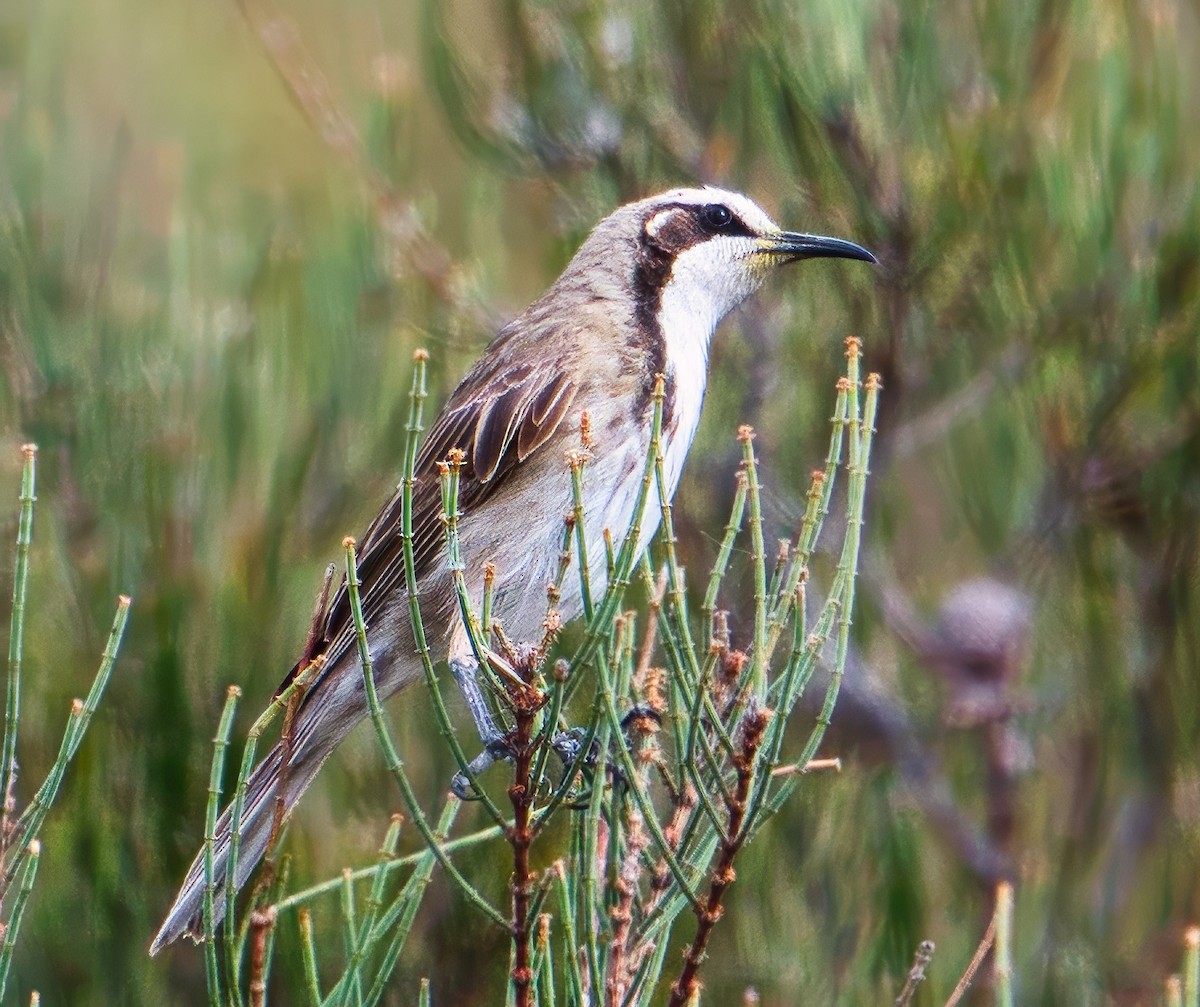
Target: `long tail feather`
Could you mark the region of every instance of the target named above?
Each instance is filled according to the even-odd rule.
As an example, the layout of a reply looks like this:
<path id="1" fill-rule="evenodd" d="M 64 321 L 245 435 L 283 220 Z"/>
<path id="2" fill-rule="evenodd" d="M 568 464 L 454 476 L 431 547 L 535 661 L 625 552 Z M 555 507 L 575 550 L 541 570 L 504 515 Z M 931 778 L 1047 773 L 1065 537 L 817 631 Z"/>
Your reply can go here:
<path id="1" fill-rule="evenodd" d="M 289 814 L 314 779 L 326 759 L 367 712 L 361 681 L 345 673 L 346 667 L 332 668 L 314 687 L 293 723 L 292 752 L 284 782 L 284 818 Z M 253 770 L 248 781 L 239 834 L 239 846 L 234 885 L 240 890 L 266 852 L 274 823 L 281 770 L 281 748 L 278 744 Z M 197 941 L 203 940 L 202 911 L 205 887 L 204 848 L 194 859 L 173 905 L 150 948 L 151 956 L 184 934 Z M 218 822 L 213 846 L 214 926 L 223 921 L 231 831 L 231 807 L 227 807 Z M 387 675 L 379 684 L 384 695 L 394 692 L 401 682 Z"/>
<path id="2" fill-rule="evenodd" d="M 265 854 L 275 818 L 276 796 L 280 774 L 281 750 L 277 745 L 254 770 L 249 779 L 239 834 L 239 850 L 234 883 L 240 889 Z M 184 934 L 198 942 L 203 939 L 202 911 L 205 891 L 205 852 L 203 847 L 193 861 L 172 907 L 150 947 L 151 956 Z M 226 879 L 231 837 L 231 807 L 227 807 L 218 822 L 213 846 L 214 912 L 214 927 L 224 919 Z M 289 810 L 310 782 L 319 766 L 314 760 L 312 770 L 305 772 L 303 766 L 294 764 L 289 768 L 285 808 Z"/>

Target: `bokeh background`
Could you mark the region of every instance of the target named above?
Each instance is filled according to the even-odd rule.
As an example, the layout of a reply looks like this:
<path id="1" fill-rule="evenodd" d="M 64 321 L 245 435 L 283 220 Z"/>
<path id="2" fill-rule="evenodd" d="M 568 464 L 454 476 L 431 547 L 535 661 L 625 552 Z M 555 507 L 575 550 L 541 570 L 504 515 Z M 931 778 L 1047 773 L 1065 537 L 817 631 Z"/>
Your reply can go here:
<path id="1" fill-rule="evenodd" d="M 1153 1004 L 1178 961 L 1183 927 L 1200 916 L 1200 603 L 1200 308 L 1200 23 L 1194 5 L 1170 0 L 595 2 L 272 1 L 10 0 L 0 7 L 0 490 L 4 541 L 14 540 L 21 442 L 41 445 L 22 731 L 23 800 L 51 761 L 70 699 L 87 687 L 119 591 L 134 596 L 131 624 L 114 679 L 46 831 L 41 871 L 18 951 L 15 1002 L 136 1004 L 201 1001 L 201 955 L 187 946 L 150 960 L 144 951 L 201 836 L 211 737 L 227 683 L 244 688 L 243 730 L 300 649 L 323 567 L 387 496 L 398 474 L 411 350 L 430 349 L 436 395 L 445 395 L 500 324 L 546 287 L 592 224 L 617 204 L 679 183 L 714 182 L 748 191 L 787 226 L 855 238 L 879 253 L 880 268 L 816 261 L 780 279 L 718 334 L 707 410 L 678 500 L 685 560 L 706 575 L 732 491 L 738 422 L 757 426 L 772 536 L 794 528 L 810 468 L 822 459 L 843 337 L 857 333 L 886 386 L 871 490 L 854 668 L 824 753 L 845 759 L 842 774 L 820 776 L 746 854 L 708 965 L 706 1003 L 735 1003 L 748 983 L 769 1003 L 891 1003 L 920 939 L 939 946 L 918 1004 L 942 1004 L 984 928 L 994 879 L 1016 877 L 1016 983 L 1021 1004 Z M 399 799 L 365 733 L 342 751 L 299 811 L 290 839 L 296 877 L 317 880 L 370 858 Z M 498 1003 L 505 949 L 446 889 L 433 887 L 391 1001 L 412 1004 L 422 974 L 442 1004 Z M 421 701 L 396 710 L 407 763 L 432 801 L 452 772 Z M 467 866 L 503 877 L 504 860 L 479 853 Z M 724 604 L 743 612 L 736 575 Z"/>

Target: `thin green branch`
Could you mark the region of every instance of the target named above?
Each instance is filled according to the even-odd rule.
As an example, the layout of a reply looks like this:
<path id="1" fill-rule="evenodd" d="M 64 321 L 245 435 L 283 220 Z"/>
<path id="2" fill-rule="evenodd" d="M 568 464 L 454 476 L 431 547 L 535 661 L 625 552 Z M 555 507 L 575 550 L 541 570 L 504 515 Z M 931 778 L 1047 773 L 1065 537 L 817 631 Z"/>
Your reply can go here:
<path id="1" fill-rule="evenodd" d="M 213 743 L 214 752 L 211 763 L 204 840 L 204 887 L 202 909 L 202 923 L 205 937 L 204 948 L 205 971 L 210 1002 L 216 1005 L 223 1004 L 222 986 L 215 935 L 215 918 L 214 895 L 215 889 L 214 848 L 221 793 L 221 781 L 223 776 L 225 757 L 237 704 L 242 691 L 236 686 L 230 686 L 227 690 L 225 702 Z"/>
<path id="2" fill-rule="evenodd" d="M 358 934 L 353 956 L 352 964 L 356 969 L 361 965 L 372 942 L 376 924 L 383 907 L 383 900 L 388 878 L 387 867 L 395 858 L 402 822 L 402 816 L 396 813 L 392 818 L 379 851 L 379 858 L 373 874 L 364 918 Z M 348 882 L 353 883 L 353 871 L 347 871 L 344 876 Z"/>
<path id="3" fill-rule="evenodd" d="M 747 498 L 748 488 L 747 477 L 744 469 L 739 469 L 736 478 L 735 494 L 730 514 L 714 566 L 710 576 L 701 612 L 704 625 L 711 627 L 720 587 L 726 575 L 736 539 L 741 530 Z"/>
<path id="4" fill-rule="evenodd" d="M 14 574 L 10 631 L 2 761 L 0 761 L 0 799 L 3 807 L 0 822 L 0 857 L 6 852 L 11 838 L 10 821 L 15 808 L 15 788 L 17 771 L 16 750 L 19 719 L 20 681 L 23 656 L 23 641 L 34 508 L 36 497 L 36 444 L 26 444 L 21 448 L 24 459 L 19 499 L 20 507 Z"/>
<path id="5" fill-rule="evenodd" d="M 665 479 L 663 449 L 660 434 L 654 433 L 652 444 L 655 460 L 655 473 L 661 517 L 660 522 L 660 536 L 663 542 L 666 562 L 668 607 L 673 616 L 672 622 L 679 641 L 679 650 L 684 660 L 680 661 L 679 672 L 688 674 L 688 685 L 692 690 L 698 687 L 700 676 L 699 664 L 689 622 L 683 574 L 678 561 L 670 496 L 671 488 Z"/>
<path id="6" fill-rule="evenodd" d="M 1184 1004 L 1188 1007 L 1198 1007 L 1200 1003 L 1200 927 L 1190 925 L 1185 932 L 1185 949 L 1182 990 Z"/>
<path id="7" fill-rule="evenodd" d="M 1012 929 L 1013 925 L 1013 885 L 1007 881 L 1002 881 L 996 886 L 995 901 L 995 963 L 994 968 L 996 988 L 996 1007 L 1012 1007 L 1014 1002 L 1013 995 Z"/>
<path id="8" fill-rule="evenodd" d="M 25 911 L 36 876 L 40 859 L 40 841 L 35 839 L 29 845 L 24 859 L 25 865 L 20 884 L 3 935 L 3 944 L 0 948 L 0 999 L 2 999 L 6 988 L 13 955 Z"/>
<path id="9" fill-rule="evenodd" d="M 322 1001 L 317 961 L 312 928 L 311 916 L 307 908 L 302 908 L 298 915 L 302 961 L 304 972 L 304 985 L 311 1007 L 319 1007 Z"/>
<path id="10" fill-rule="evenodd" d="M 589 456 L 585 450 L 569 453 L 568 460 L 571 474 L 572 494 L 572 527 L 574 532 L 580 583 L 582 609 L 585 620 L 590 621 L 594 613 L 591 591 L 583 497 L 583 479 L 585 467 Z"/>
<path id="11" fill-rule="evenodd" d="M 339 877 L 291 894 L 274 905 L 275 909 L 281 913 L 304 905 L 339 888 L 343 880 Z M 373 878 L 382 873 L 386 876 L 405 868 L 420 864 L 427 854 L 423 851 L 353 871 L 350 878 L 355 881 Z M 454 840 L 443 840 L 441 847 L 447 855 L 487 842 L 502 835 L 504 830 L 498 826 L 490 826 Z"/>
<path id="12" fill-rule="evenodd" d="M 342 925 L 343 939 L 348 964 L 338 985 L 327 999 L 327 1003 L 343 1007 L 353 1001 L 357 1006 L 362 1004 L 361 976 L 359 969 L 359 960 L 356 954 L 357 944 L 358 926 L 353 884 L 350 879 L 348 870 L 343 870 L 339 904 Z"/>
<path id="13" fill-rule="evenodd" d="M 388 768 L 400 788 L 402 796 L 414 822 L 423 839 L 447 874 L 463 893 L 470 904 L 476 907 L 487 919 L 507 932 L 509 921 L 474 888 L 448 858 L 433 832 L 412 788 L 386 723 L 375 685 L 371 658 L 359 594 L 354 539 L 348 538 L 344 541 L 348 595 L 359 651 L 364 687 L 370 714 Z"/>
<path id="14" fill-rule="evenodd" d="M 600 607 L 588 623 L 584 637 L 575 655 L 572 663 L 575 668 L 583 667 L 596 655 L 609 631 L 622 601 L 641 547 L 641 526 L 655 471 L 656 445 L 661 436 L 665 390 L 665 380 L 662 374 L 656 376 L 653 398 L 650 438 L 641 480 L 628 527 L 618 553 L 612 563 L 607 588 Z"/>
<path id="15" fill-rule="evenodd" d="M 559 893 L 559 913 L 563 928 L 566 952 L 563 956 L 566 968 L 567 1003 L 581 1005 L 585 1003 L 583 975 L 579 964 L 578 943 L 576 934 L 575 917 L 579 902 L 572 898 L 572 889 L 571 880 L 567 874 L 562 860 L 556 862 L 552 869 L 557 880 L 557 886 Z"/>
<path id="16" fill-rule="evenodd" d="M 318 657 L 306 666 L 301 668 L 285 689 L 276 696 L 247 732 L 230 814 L 229 850 L 225 870 L 226 878 L 235 878 L 239 859 L 243 812 L 248 791 L 248 782 L 256 763 L 257 745 L 262 735 L 281 713 L 285 714 L 297 696 L 302 696 L 323 668 L 323 658 Z M 249 933 L 250 918 L 248 913 L 241 926 L 235 928 L 237 888 L 228 883 L 225 887 L 226 907 L 224 940 L 231 985 L 240 997 L 242 960 Z"/>
<path id="17" fill-rule="evenodd" d="M 474 775 L 451 722 L 439 685 L 424 627 L 416 578 L 413 527 L 413 499 L 415 488 L 415 469 L 422 424 L 423 403 L 426 397 L 426 366 L 429 353 L 419 348 L 414 354 L 414 369 L 406 431 L 404 465 L 401 486 L 401 541 L 410 619 L 416 652 L 420 658 L 426 684 L 439 730 L 460 769 L 481 799 L 484 807 L 495 823 L 500 824 L 506 820 L 496 805 L 475 783 Z"/>
<path id="18" fill-rule="evenodd" d="M 815 546 L 829 512 L 838 467 L 842 457 L 848 396 L 848 389 L 844 382 L 838 381 L 835 407 L 831 420 L 831 434 L 825 467 L 822 473 L 814 472 L 805 513 L 793 552 L 790 569 L 777 606 L 769 621 L 766 657 L 769 661 L 790 615 L 796 587 L 802 577 L 807 574 Z"/>
<path id="19" fill-rule="evenodd" d="M 364 1001 L 364 1007 L 376 1007 L 387 990 L 390 978 L 409 935 L 418 909 L 430 880 L 437 858 L 431 848 L 422 852 L 416 869 L 389 910 L 382 915 L 375 929 L 376 937 L 380 937 L 391 929 L 392 937 L 389 945 L 381 959 L 375 980 Z M 445 839 L 461 807 L 461 801 L 451 798 L 444 807 L 437 824 L 436 836 L 445 849 L 449 846 Z M 428 1002 L 428 981 L 423 983 L 423 999 Z"/>
<path id="20" fill-rule="evenodd" d="M 663 832 L 649 795 L 636 784 L 636 767 L 631 753 L 621 734 L 620 719 L 611 687 L 611 681 L 605 668 L 601 685 L 601 694 L 610 727 L 619 740 L 614 746 L 636 804 L 654 841 L 657 852 L 663 858 L 676 882 L 697 911 L 702 912 L 703 908 L 698 895 L 692 887 Z"/>
<path id="21" fill-rule="evenodd" d="M 754 579 L 754 632 L 748 682 L 751 693 L 760 702 L 765 701 L 767 685 L 767 592 L 765 546 L 760 494 L 761 486 L 758 480 L 757 463 L 753 447 L 754 433 L 751 427 L 745 425 L 739 429 L 739 439 L 743 446 L 743 463 L 747 478 L 747 493 L 750 515 L 750 525 Z M 741 708 L 740 695 L 734 706 L 735 712 Z"/>
<path id="22" fill-rule="evenodd" d="M 20 833 L 20 843 L 24 848 L 38 835 L 45 818 L 56 797 L 66 770 L 76 753 L 109 681 L 127 624 L 131 599 L 123 594 L 118 600 L 118 605 L 97 673 L 84 700 L 74 702 L 56 761 L 32 800 L 23 812 L 16 826 Z M 19 861 L 19 855 L 6 870 L 4 884 L 9 883 Z"/>

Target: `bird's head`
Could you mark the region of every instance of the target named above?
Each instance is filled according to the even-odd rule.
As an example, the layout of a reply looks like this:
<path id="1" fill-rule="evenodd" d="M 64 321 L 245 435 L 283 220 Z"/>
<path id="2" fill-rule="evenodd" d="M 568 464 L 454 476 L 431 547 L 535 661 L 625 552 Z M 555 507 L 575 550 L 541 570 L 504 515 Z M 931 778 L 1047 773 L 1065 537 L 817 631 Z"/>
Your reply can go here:
<path id="1" fill-rule="evenodd" d="M 777 266 L 807 258 L 836 257 L 876 262 L 875 256 L 859 245 L 839 238 L 782 230 L 763 209 L 743 194 L 712 187 L 675 189 L 626 207 L 625 228 L 636 227 L 634 290 L 643 317 L 657 317 L 664 310 L 685 310 L 710 332 L 725 315 L 756 290 Z"/>

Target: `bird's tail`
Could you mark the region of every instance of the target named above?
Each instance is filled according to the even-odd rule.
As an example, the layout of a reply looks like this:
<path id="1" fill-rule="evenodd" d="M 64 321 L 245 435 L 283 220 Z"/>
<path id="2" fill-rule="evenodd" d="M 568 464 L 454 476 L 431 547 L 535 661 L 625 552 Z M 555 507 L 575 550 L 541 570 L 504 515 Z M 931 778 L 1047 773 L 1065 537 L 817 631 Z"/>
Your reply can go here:
<path id="1" fill-rule="evenodd" d="M 239 834 L 238 858 L 234 879 L 235 889 L 240 889 L 267 851 L 276 816 L 276 799 L 281 772 L 282 748 L 278 744 L 254 770 L 248 780 Z M 150 948 L 151 956 L 181 936 L 186 935 L 197 941 L 203 940 L 202 911 L 206 881 L 205 852 L 202 848 L 191 864 L 174 903 Z M 213 927 L 220 923 L 225 914 L 226 878 L 231 839 L 231 806 L 226 808 L 217 823 L 213 847 Z M 286 813 L 309 785 L 319 765 L 314 763 L 311 769 L 293 763 L 289 768 L 285 785 L 284 808 Z"/>
<path id="2" fill-rule="evenodd" d="M 282 770 L 283 748 L 280 743 L 254 768 L 247 782 L 239 832 L 238 856 L 234 879 L 235 890 L 241 888 L 266 852 L 274 828 L 282 782 L 282 820 L 286 818 L 313 780 L 327 758 L 366 712 L 361 683 L 331 668 L 307 696 L 293 723 L 291 753 L 285 774 Z M 202 911 L 205 889 L 205 851 L 202 847 L 192 863 L 174 903 L 150 948 L 151 956 L 184 934 L 197 941 L 203 940 Z M 231 835 L 231 804 L 218 820 L 213 845 L 213 927 L 224 918 Z"/>

